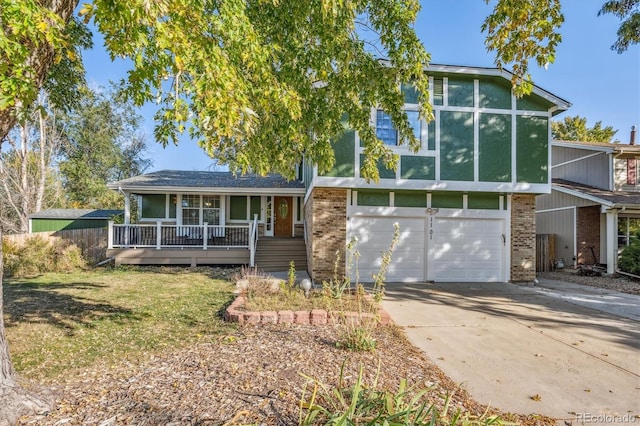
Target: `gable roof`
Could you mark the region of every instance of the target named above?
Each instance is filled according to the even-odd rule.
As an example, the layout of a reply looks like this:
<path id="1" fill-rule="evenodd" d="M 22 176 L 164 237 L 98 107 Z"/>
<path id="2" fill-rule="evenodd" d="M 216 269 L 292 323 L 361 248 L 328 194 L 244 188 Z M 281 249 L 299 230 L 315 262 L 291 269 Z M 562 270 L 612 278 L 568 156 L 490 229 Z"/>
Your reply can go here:
<path id="1" fill-rule="evenodd" d="M 561 179 L 553 179 L 552 184 L 552 189 L 601 204 L 607 207 L 625 207 L 640 208 L 640 192 L 618 191 L 613 192 L 565 180 Z"/>
<path id="2" fill-rule="evenodd" d="M 93 219 L 97 220 L 102 219 L 110 219 L 114 216 L 122 215 L 124 210 L 106 209 L 48 209 L 32 214 L 27 217 L 30 219 L 61 219 L 65 220 L 88 219 Z"/>
<path id="3" fill-rule="evenodd" d="M 129 192 L 188 192 L 232 192 L 239 193 L 276 191 L 280 193 L 289 193 L 304 194 L 304 184 L 299 180 L 293 180 L 289 181 L 280 175 L 274 174 L 263 176 L 254 174 L 238 175 L 228 172 L 193 171 L 171 170 L 162 170 L 107 184 L 110 189 L 121 190 Z"/>
<path id="4" fill-rule="evenodd" d="M 452 65 L 436 64 L 432 63 L 425 67 L 425 72 L 440 73 L 450 73 L 477 76 L 501 77 L 510 82 L 513 76 L 513 73 L 503 68 L 468 66 Z M 552 116 L 562 113 L 571 107 L 571 102 L 559 97 L 537 85 L 533 84 L 532 94 L 536 95 L 554 105 L 551 109 Z M 381 59 L 381 63 L 389 63 L 388 59 Z"/>

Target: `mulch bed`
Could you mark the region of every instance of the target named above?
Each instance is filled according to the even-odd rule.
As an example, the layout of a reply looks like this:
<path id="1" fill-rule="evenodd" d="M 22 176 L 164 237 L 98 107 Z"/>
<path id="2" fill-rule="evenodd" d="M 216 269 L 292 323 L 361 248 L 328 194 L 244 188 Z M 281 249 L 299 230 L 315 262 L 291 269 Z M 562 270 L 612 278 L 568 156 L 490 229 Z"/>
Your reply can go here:
<path id="1" fill-rule="evenodd" d="M 337 385 L 341 365 L 345 363 L 344 376 L 350 382 L 357 377 L 360 366 L 364 367 L 366 382 L 371 385 L 376 378 L 382 387 L 396 389 L 401 378 L 407 378 L 410 385 L 432 388 L 427 398 L 442 408 L 445 395 L 452 395 L 450 413 L 460 410 L 473 416 L 484 415 L 486 408 L 473 400 L 413 346 L 409 343 L 401 329 L 394 326 L 380 327 L 373 331 L 378 343 L 374 353 L 352 353 L 336 347 L 336 326 L 323 326 L 278 324 L 240 327 L 227 336 L 217 337 L 181 350 L 171 350 L 150 356 L 141 363 L 124 362 L 114 367 L 98 366 L 92 369 L 71 373 L 48 384 L 57 394 L 57 408 L 50 414 L 21 418 L 20 425 L 129 425 L 196 425 L 241 424 L 296 425 L 299 419 L 299 406 L 305 387 L 309 390 L 308 382 L 301 373 L 330 385 Z M 503 419 L 526 425 L 552 425 L 556 422 L 547 417 L 503 414 Z"/>

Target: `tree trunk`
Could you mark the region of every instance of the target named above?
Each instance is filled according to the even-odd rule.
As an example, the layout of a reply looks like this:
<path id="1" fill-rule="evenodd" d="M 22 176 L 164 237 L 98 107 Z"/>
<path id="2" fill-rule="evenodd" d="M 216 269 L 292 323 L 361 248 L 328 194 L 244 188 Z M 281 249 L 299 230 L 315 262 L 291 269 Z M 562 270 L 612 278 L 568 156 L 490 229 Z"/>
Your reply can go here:
<path id="1" fill-rule="evenodd" d="M 2 243 L 3 231 L 2 222 L 0 219 L 0 402 L 0 426 L 11 425 L 15 424 L 19 417 L 25 415 L 32 413 L 48 411 L 53 405 L 51 398 L 43 398 L 27 391 L 21 387 L 17 379 L 16 374 L 11 361 L 8 343 L 6 338 L 4 322 L 3 291 L 3 254 Z"/>

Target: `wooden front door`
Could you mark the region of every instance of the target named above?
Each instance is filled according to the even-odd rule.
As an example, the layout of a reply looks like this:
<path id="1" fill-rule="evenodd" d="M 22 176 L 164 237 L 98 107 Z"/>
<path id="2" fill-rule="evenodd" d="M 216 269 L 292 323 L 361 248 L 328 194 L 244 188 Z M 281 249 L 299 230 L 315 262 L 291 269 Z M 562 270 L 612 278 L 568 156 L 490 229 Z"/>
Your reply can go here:
<path id="1" fill-rule="evenodd" d="M 292 237 L 293 211 L 293 201 L 292 197 L 282 197 L 276 196 L 274 200 L 274 215 L 275 219 L 274 234 L 275 237 Z"/>

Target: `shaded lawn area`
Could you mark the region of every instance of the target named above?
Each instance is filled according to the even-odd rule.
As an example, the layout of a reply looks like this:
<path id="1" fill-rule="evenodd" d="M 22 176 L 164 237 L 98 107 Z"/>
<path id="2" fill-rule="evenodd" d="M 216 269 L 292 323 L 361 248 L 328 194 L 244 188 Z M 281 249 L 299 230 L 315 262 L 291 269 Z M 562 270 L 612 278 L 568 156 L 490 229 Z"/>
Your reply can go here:
<path id="1" fill-rule="evenodd" d="M 232 326 L 222 321 L 220 313 L 232 300 L 233 285 L 227 281 L 210 277 L 210 269 L 202 268 L 195 270 L 175 268 L 133 268 L 129 267 L 70 273 L 53 273 L 25 279 L 7 279 L 4 283 L 5 326 L 14 367 L 25 378 L 37 380 L 53 379 L 61 374 L 70 375 L 76 369 L 100 363 L 113 365 L 124 360 L 136 361 L 167 348 L 181 348 L 196 342 L 207 342 L 224 333 L 232 332 Z"/>

